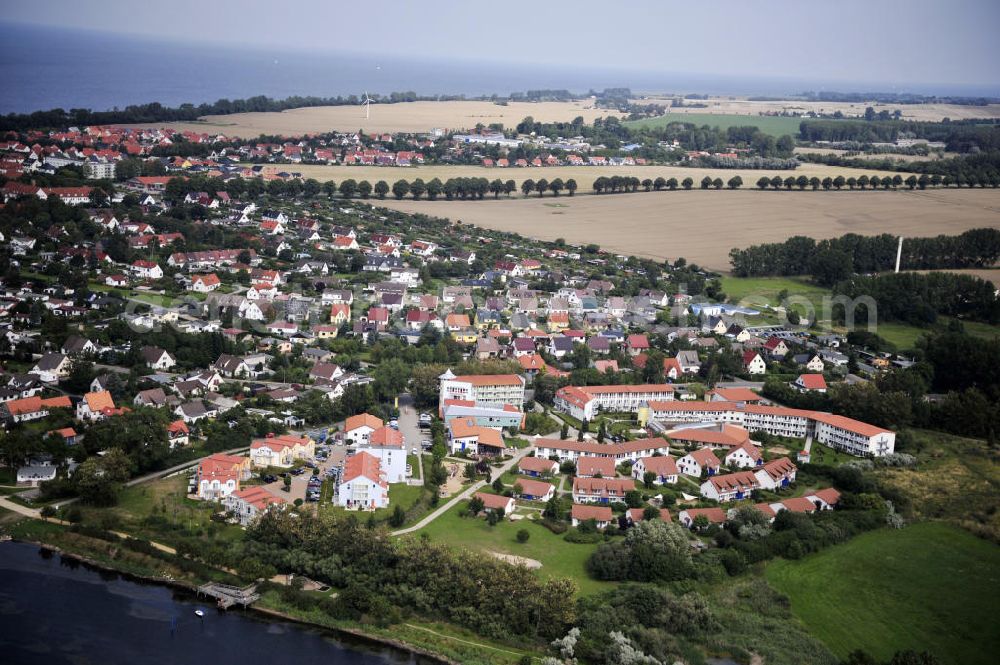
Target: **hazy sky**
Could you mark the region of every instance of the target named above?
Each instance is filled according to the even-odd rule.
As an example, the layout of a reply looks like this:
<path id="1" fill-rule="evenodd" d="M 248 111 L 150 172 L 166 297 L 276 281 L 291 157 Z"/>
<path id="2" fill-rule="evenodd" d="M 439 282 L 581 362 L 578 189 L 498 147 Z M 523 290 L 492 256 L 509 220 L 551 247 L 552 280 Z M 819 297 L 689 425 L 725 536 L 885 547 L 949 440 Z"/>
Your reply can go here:
<path id="1" fill-rule="evenodd" d="M 497 3 L 440 0 L 394 1 L 287 0 L 278 3 L 253 0 L 172 0 L 166 3 L 122 0 L 3 0 L 0 19 L 207 42 L 244 45 L 253 49 L 319 49 L 371 54 L 568 66 L 580 68 L 605 66 L 655 71 L 879 83 L 903 86 L 914 83 L 995 86 L 1000 83 L 1000 0 L 757 0 L 700 2 L 657 0 L 619 1 L 599 0 L 509 0 Z"/>

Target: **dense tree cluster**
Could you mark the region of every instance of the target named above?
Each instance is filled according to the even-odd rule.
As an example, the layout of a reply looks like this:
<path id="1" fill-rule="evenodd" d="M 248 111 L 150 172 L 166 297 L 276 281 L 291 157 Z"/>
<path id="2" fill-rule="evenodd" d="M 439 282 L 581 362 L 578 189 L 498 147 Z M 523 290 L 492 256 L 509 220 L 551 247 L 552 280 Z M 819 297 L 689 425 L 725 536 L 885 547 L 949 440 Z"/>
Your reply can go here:
<path id="1" fill-rule="evenodd" d="M 408 541 L 392 540 L 382 528 L 370 528 L 351 516 L 295 516 L 281 512 L 269 512 L 247 530 L 247 539 L 229 554 L 236 559 L 252 558 L 283 572 L 299 573 L 341 588 L 336 609 L 345 618 L 375 617 L 404 611 L 447 620 L 492 638 L 535 637 L 550 639 L 562 635 L 575 619 L 575 583 L 564 579 L 541 579 L 525 567 L 512 565 L 480 553 L 456 550 L 424 540 Z"/>
<path id="2" fill-rule="evenodd" d="M 973 121 L 922 122 L 893 120 L 882 121 L 820 120 L 807 119 L 800 123 L 799 139 L 810 142 L 821 141 L 833 142 L 854 141 L 865 143 L 880 142 L 894 142 L 903 135 L 944 143 L 948 151 L 965 153 L 977 151 L 991 151 L 1000 149 L 1000 126 L 994 121 L 977 120 Z"/>
<path id="3" fill-rule="evenodd" d="M 877 318 L 879 322 L 901 321 L 916 325 L 932 324 L 941 315 L 995 324 L 1000 321 L 1000 302 L 995 295 L 996 289 L 993 283 L 974 276 L 947 272 L 933 272 L 926 274 L 902 272 L 877 275 L 857 275 L 834 286 L 834 295 L 842 295 L 859 303 L 853 312 L 855 325 L 861 327 L 874 315 L 860 299 L 871 298 L 877 303 Z M 851 313 L 845 308 L 835 304 L 833 314 L 835 321 L 844 322 Z"/>
<path id="4" fill-rule="evenodd" d="M 871 236 L 848 234 L 837 238 L 817 241 L 809 237 L 795 236 L 784 242 L 754 245 L 744 249 L 733 248 L 730 253 L 730 260 L 735 276 L 812 275 L 827 285 L 853 273 L 870 273 L 894 269 L 899 238 L 890 234 Z M 930 269 L 983 267 L 993 265 L 1000 257 L 1000 229 L 982 228 L 970 230 L 955 236 L 942 235 L 924 238 L 908 238 L 904 240 L 901 267 L 912 270 Z M 832 257 L 843 264 L 843 274 L 827 270 L 822 265 Z"/>

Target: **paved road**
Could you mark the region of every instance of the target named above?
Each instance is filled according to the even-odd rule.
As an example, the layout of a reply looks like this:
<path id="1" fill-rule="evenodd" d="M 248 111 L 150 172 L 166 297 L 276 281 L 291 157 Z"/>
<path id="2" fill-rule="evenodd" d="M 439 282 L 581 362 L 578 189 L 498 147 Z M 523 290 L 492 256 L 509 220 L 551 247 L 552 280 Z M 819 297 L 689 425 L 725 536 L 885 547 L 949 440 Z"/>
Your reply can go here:
<path id="1" fill-rule="evenodd" d="M 390 535 L 399 536 L 418 531 L 432 522 L 458 503 L 472 496 L 472 494 L 486 485 L 486 481 L 477 481 L 463 491 L 455 495 L 447 502 L 422 519 L 414 525 L 394 532 Z M 504 463 L 499 469 L 490 469 L 491 478 L 506 473 L 522 459 L 535 449 L 531 446 L 518 451 L 513 458 Z"/>
<path id="2" fill-rule="evenodd" d="M 422 430 L 419 426 L 419 413 L 410 394 L 405 393 L 399 396 L 399 416 L 398 420 L 399 430 L 403 435 L 408 455 L 413 454 L 412 450 L 416 448 L 418 460 L 419 474 L 415 471 L 410 483 L 416 485 L 423 485 L 423 474 L 421 441 L 430 438 L 430 430 Z"/>

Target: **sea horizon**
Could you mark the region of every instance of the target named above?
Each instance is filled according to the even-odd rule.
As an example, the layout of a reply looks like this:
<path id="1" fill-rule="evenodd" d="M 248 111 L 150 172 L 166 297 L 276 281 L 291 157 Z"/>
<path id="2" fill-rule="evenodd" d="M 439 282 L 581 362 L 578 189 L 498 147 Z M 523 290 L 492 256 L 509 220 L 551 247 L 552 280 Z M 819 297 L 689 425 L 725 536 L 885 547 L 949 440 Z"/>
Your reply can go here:
<path id="1" fill-rule="evenodd" d="M 0 113 L 28 113 L 40 110 L 82 108 L 99 111 L 157 102 L 169 107 L 264 95 L 276 99 L 298 96 L 330 97 L 412 91 L 422 96 L 461 95 L 472 97 L 509 94 L 534 89 L 563 89 L 582 94 L 592 90 L 625 86 L 638 94 L 702 94 L 736 96 L 792 96 L 811 89 L 853 93 L 876 92 L 998 97 L 999 87 L 939 84 L 903 85 L 739 76 L 722 76 L 605 68 L 581 68 L 468 61 L 460 63 L 331 52 L 314 53 L 292 49 L 243 49 L 229 45 L 204 45 L 85 30 L 75 30 L 0 21 L 0 81 Z"/>

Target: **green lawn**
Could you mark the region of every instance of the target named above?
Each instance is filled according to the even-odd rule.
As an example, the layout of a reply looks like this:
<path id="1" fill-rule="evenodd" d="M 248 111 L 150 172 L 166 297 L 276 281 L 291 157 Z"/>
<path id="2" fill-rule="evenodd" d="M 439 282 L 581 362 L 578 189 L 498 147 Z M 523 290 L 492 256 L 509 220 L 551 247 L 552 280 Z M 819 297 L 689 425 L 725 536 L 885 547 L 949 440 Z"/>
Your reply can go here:
<path id="1" fill-rule="evenodd" d="M 798 135 L 802 118 L 773 116 L 758 116 L 731 114 L 688 113 L 668 113 L 663 116 L 626 122 L 622 124 L 632 127 L 663 127 L 673 122 L 683 122 L 692 123 L 698 126 L 707 125 L 720 128 L 724 130 L 732 126 L 756 126 L 763 132 L 776 137 L 787 134 L 794 137 Z"/>
<path id="2" fill-rule="evenodd" d="M 898 349 L 903 350 L 914 348 L 916 342 L 919 337 L 934 332 L 940 332 L 947 329 L 949 317 L 940 317 L 935 325 L 928 327 L 921 327 L 900 323 L 879 323 L 877 330 L 877 334 L 895 345 Z M 986 323 L 963 321 L 964 330 L 967 334 L 985 339 L 991 339 L 1000 337 L 1000 326 L 993 326 Z"/>
<path id="3" fill-rule="evenodd" d="M 216 539 L 231 542 L 242 537 L 242 530 L 239 526 L 212 522 L 211 515 L 223 509 L 219 504 L 186 498 L 187 476 L 179 475 L 159 479 L 127 488 L 121 492 L 117 506 L 109 508 L 97 508 L 80 505 L 86 523 L 125 532 L 132 535 L 175 546 L 186 538 L 206 536 L 210 539 Z"/>
<path id="4" fill-rule="evenodd" d="M 412 472 L 412 477 L 415 479 L 422 479 L 421 472 L 421 467 L 417 455 L 411 455 L 413 454 L 407 456 L 407 464 L 411 466 Z"/>
<path id="5" fill-rule="evenodd" d="M 969 664 L 993 662 L 1000 645 L 1000 633 L 997 629 L 997 614 L 1000 609 L 1000 548 L 953 526 L 930 522 L 914 524 L 901 530 L 882 530 L 861 535 L 851 541 L 797 561 L 777 560 L 766 566 L 767 581 L 790 598 L 793 614 L 837 655 L 844 658 L 854 649 L 865 649 L 879 660 L 887 660 L 899 649 L 930 650 L 942 663 Z"/>
<path id="6" fill-rule="evenodd" d="M 830 290 L 813 284 L 803 277 L 722 277 L 721 284 L 727 300 L 753 307 L 761 307 L 765 305 L 777 306 L 782 302 L 778 295 L 787 290 L 787 298 L 803 298 L 811 304 L 814 313 L 810 313 L 804 303 L 799 304 L 793 299 L 790 304 L 801 314 L 814 316 L 822 320 L 830 318 L 824 313 L 823 298 L 830 295 Z"/>
<path id="7" fill-rule="evenodd" d="M 609 588 L 612 584 L 591 579 L 585 571 L 585 562 L 597 545 L 567 543 L 561 535 L 556 535 L 544 527 L 526 519 L 515 522 L 504 521 L 493 527 L 489 526 L 484 518 L 462 517 L 467 502 L 463 501 L 414 535 L 426 534 L 434 541 L 456 546 L 515 555 L 538 560 L 543 564 L 538 574 L 551 577 L 568 577 L 575 580 L 582 594 L 591 594 Z M 531 538 L 525 543 L 518 543 L 515 536 L 520 529 L 527 529 Z"/>

